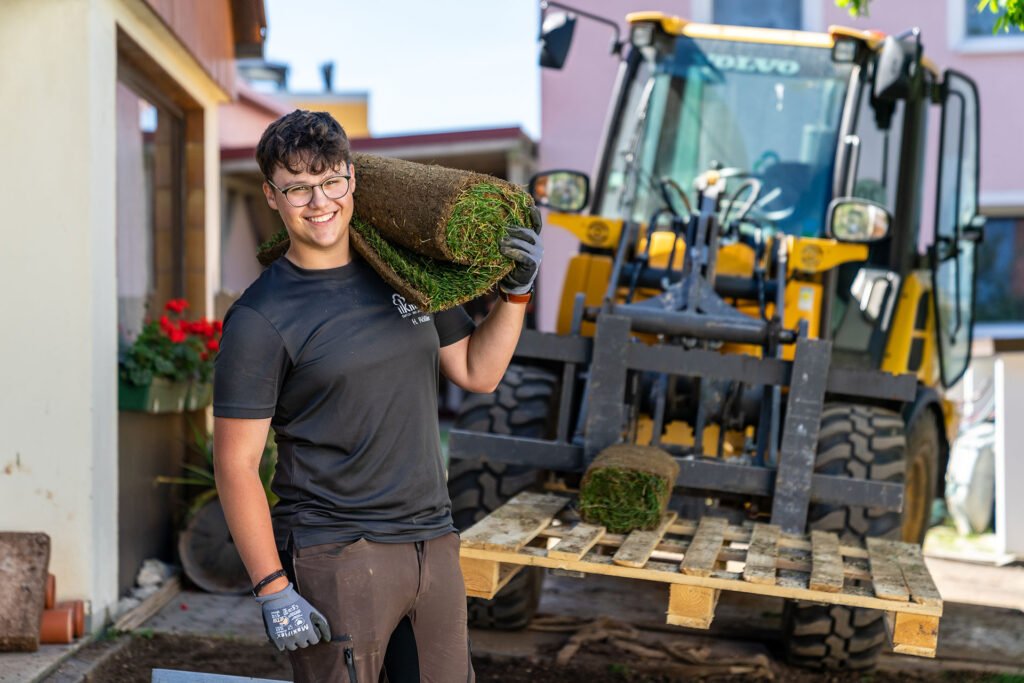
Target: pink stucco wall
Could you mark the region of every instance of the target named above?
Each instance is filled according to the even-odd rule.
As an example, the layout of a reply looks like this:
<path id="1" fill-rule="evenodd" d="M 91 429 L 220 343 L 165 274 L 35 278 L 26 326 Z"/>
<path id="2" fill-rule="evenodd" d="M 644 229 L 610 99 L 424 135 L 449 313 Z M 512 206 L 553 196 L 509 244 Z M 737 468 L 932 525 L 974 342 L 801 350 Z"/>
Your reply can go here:
<path id="1" fill-rule="evenodd" d="M 896 33 L 913 26 L 921 27 L 926 54 L 941 68 L 953 67 L 976 80 L 981 100 L 981 198 L 983 210 L 1024 213 L 1024 136 L 1020 132 L 1021 113 L 1024 109 L 1024 37 L 1018 51 L 977 53 L 955 50 L 948 25 L 949 5 L 959 0 L 872 0 L 869 18 L 855 20 L 829 0 L 821 0 L 822 27 L 834 24 Z M 541 136 L 538 153 L 540 169 L 571 168 L 592 173 L 617 64 L 607 53 L 610 31 L 607 27 L 580 19 L 569 58 L 563 71 L 541 70 Z M 538 323 L 542 330 L 553 330 L 565 266 L 579 244 L 562 229 L 552 228 L 545 232 L 546 252 L 541 277 Z M 630 11 L 657 10 L 685 17 L 692 16 L 690 1 L 658 2 L 630 0 L 594 0 L 585 4 L 589 11 L 620 20 Z M 934 199 L 934 172 L 925 177 L 925 225 L 930 224 Z M 935 168 L 937 117 L 929 129 L 929 168 Z"/>

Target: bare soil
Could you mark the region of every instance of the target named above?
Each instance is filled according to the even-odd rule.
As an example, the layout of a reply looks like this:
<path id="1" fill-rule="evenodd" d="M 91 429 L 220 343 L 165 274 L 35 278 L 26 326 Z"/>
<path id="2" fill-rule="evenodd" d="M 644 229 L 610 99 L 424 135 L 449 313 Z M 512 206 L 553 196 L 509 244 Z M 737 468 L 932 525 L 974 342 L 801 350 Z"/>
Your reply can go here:
<path id="1" fill-rule="evenodd" d="M 554 663 L 554 653 L 542 653 L 539 658 L 473 659 L 479 683 L 668 683 L 674 681 L 730 683 L 765 681 L 792 681 L 798 683 L 890 683 L 909 681 L 928 681 L 1009 683 L 1024 680 L 1009 676 L 966 671 L 920 672 L 889 672 L 826 674 L 793 669 L 772 661 L 771 673 L 763 676 L 735 675 L 691 676 L 669 675 L 652 670 L 640 671 L 656 663 L 621 663 L 621 653 L 604 652 L 597 647 L 564 668 Z M 267 645 L 245 640 L 164 635 L 144 636 L 121 636 L 131 640 L 91 672 L 85 680 L 106 683 L 149 683 L 153 667 L 266 678 L 290 681 L 292 676 L 287 656 Z"/>

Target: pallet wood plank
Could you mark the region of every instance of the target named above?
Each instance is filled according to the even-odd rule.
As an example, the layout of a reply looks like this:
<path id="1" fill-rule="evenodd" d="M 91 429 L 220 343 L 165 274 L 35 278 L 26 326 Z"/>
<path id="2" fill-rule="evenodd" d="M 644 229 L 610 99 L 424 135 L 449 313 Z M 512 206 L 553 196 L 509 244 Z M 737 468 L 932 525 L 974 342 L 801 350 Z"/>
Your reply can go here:
<path id="1" fill-rule="evenodd" d="M 881 599 L 906 601 L 910 598 L 898 560 L 890 555 L 891 549 L 885 540 L 874 538 L 867 538 L 866 542 L 868 550 L 870 568 L 875 595 Z"/>
<path id="2" fill-rule="evenodd" d="M 715 589 L 677 584 L 671 584 L 666 620 L 668 624 L 693 628 L 708 629 L 713 619 L 717 603 L 721 592 Z"/>
<path id="3" fill-rule="evenodd" d="M 781 529 L 776 525 L 758 523 L 754 526 L 743 572 L 743 579 L 751 583 L 768 584 L 774 584 L 776 580 L 776 564 L 778 557 L 778 548 L 777 544 Z"/>
<path id="4" fill-rule="evenodd" d="M 809 589 L 833 593 L 842 591 L 844 580 L 844 572 L 842 560 L 839 549 L 839 539 L 836 533 L 817 530 L 812 530 L 811 535 L 812 555 L 811 572 L 809 583 Z"/>
<path id="5" fill-rule="evenodd" d="M 570 500 L 564 496 L 526 492 L 521 492 L 462 534 L 461 541 L 464 546 L 496 550 L 518 550 L 527 544 L 549 525 L 553 518 Z"/>
<path id="6" fill-rule="evenodd" d="M 581 522 L 563 536 L 556 546 L 548 551 L 548 556 L 557 559 L 564 559 L 579 560 L 597 544 L 606 533 L 605 527 Z"/>
<path id="7" fill-rule="evenodd" d="M 943 605 L 942 599 L 925 565 L 921 551 L 920 546 L 902 542 L 885 540 L 881 542 L 880 546 L 886 548 L 888 554 L 896 559 L 901 571 L 906 585 L 910 593 L 910 599 L 918 604 L 935 605 Z"/>
<path id="8" fill-rule="evenodd" d="M 460 566 L 462 571 L 467 596 L 488 599 L 492 599 L 517 573 L 523 569 L 523 565 L 498 562 L 464 557 L 460 557 Z"/>
<path id="9" fill-rule="evenodd" d="M 680 566 L 680 570 L 687 575 L 696 576 L 707 576 L 711 574 L 722 546 L 724 533 L 728 525 L 724 518 L 706 517 L 700 520 L 697 530 Z"/>
<path id="10" fill-rule="evenodd" d="M 664 513 L 657 528 L 648 531 L 638 530 L 631 532 L 626 538 L 613 557 L 614 563 L 621 566 L 639 568 L 645 565 L 653 551 L 661 541 L 669 525 L 675 520 L 677 513 L 670 511 Z"/>
<path id="11" fill-rule="evenodd" d="M 939 617 L 895 612 L 886 612 L 885 621 L 891 640 L 894 652 L 934 658 L 936 654 L 939 623 Z"/>

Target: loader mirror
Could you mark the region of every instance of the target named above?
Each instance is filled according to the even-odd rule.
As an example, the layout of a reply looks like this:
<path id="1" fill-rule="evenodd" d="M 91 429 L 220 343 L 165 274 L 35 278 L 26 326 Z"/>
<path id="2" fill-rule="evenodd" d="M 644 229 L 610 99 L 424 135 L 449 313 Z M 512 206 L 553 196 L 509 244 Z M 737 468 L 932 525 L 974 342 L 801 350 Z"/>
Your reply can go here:
<path id="1" fill-rule="evenodd" d="M 534 199 L 537 206 L 547 207 L 560 212 L 569 213 L 580 212 L 589 202 L 589 179 L 587 175 L 576 171 L 561 170 L 537 173 L 530 181 L 528 189 Z"/>
<path id="2" fill-rule="evenodd" d="M 847 197 L 833 200 L 828 211 L 827 233 L 839 241 L 865 243 L 881 240 L 888 235 L 892 216 L 882 205 L 864 199 Z"/>
<path id="3" fill-rule="evenodd" d="M 577 20 L 575 16 L 561 12 L 547 14 L 544 19 L 541 30 L 540 43 L 540 66 L 546 68 L 561 69 L 567 57 L 571 44 L 575 26 Z"/>
<path id="4" fill-rule="evenodd" d="M 909 95 L 911 84 L 916 74 L 920 55 L 920 43 L 910 43 L 893 36 L 888 36 L 884 40 L 876 61 L 873 88 L 873 94 L 876 101 L 893 102 L 898 99 L 905 98 Z M 918 34 L 913 32 L 913 38 L 917 38 Z"/>

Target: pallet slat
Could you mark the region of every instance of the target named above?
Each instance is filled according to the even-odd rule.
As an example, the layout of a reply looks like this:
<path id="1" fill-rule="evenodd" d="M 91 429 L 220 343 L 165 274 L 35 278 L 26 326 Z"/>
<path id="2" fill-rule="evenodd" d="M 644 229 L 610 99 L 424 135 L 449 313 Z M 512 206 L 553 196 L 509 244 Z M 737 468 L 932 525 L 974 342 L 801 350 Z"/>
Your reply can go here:
<path id="1" fill-rule="evenodd" d="M 706 517 L 701 519 L 691 543 L 685 554 L 680 570 L 687 575 L 696 576 L 709 576 L 713 570 L 723 543 L 725 530 L 728 525 L 724 518 Z"/>
<path id="2" fill-rule="evenodd" d="M 550 524 L 553 518 L 568 502 L 569 498 L 550 494 L 540 494 L 529 492 L 521 492 L 506 503 L 463 533 L 461 539 L 462 544 L 471 547 L 495 550 L 518 550 L 528 543 Z"/>
<path id="3" fill-rule="evenodd" d="M 749 549 L 747 550 L 745 566 L 743 572 L 743 579 L 751 583 L 768 584 L 774 584 L 776 580 L 776 565 L 778 557 L 778 543 L 780 532 L 780 526 L 759 523 L 754 525 Z"/>
<path id="4" fill-rule="evenodd" d="M 580 522 L 565 535 L 561 539 L 556 546 L 548 550 L 548 556 L 557 559 L 579 560 L 597 544 L 606 534 L 606 527 Z"/>
<path id="5" fill-rule="evenodd" d="M 910 594 L 910 599 L 918 604 L 935 605 L 942 605 L 942 599 L 927 569 L 919 546 L 902 542 L 883 540 L 878 545 L 887 549 L 887 553 L 896 558 L 905 582 Z"/>
<path id="6" fill-rule="evenodd" d="M 842 560 L 839 549 L 839 539 L 836 533 L 817 530 L 813 530 L 811 534 L 812 556 L 812 565 L 809 583 L 809 589 L 833 593 L 841 591 L 844 583 L 844 572 Z"/>
<path id="7" fill-rule="evenodd" d="M 670 524 L 675 520 L 677 513 L 670 511 L 664 513 L 657 528 L 649 531 L 637 530 L 630 533 L 612 558 L 616 565 L 628 567 L 639 568 L 645 565 L 654 549 L 661 541 Z"/>
<path id="8" fill-rule="evenodd" d="M 866 542 L 875 595 L 884 599 L 905 601 L 909 599 L 909 595 L 898 560 L 890 555 L 891 549 L 887 542 L 882 539 L 868 538 Z"/>

